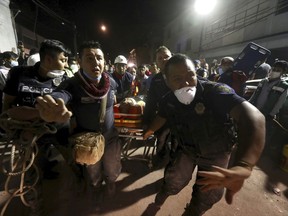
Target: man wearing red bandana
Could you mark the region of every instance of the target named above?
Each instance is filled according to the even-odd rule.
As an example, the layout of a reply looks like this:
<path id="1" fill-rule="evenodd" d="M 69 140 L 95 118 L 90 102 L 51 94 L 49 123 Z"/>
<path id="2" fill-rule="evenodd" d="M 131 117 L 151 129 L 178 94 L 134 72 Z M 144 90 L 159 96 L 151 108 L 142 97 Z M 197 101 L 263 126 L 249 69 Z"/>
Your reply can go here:
<path id="1" fill-rule="evenodd" d="M 80 70 L 71 78 L 63 83 L 50 95 L 36 98 L 38 103 L 36 106 L 39 109 L 41 118 L 48 122 L 65 122 L 73 115 L 76 121 L 76 125 L 72 133 L 87 132 L 97 132 L 101 131 L 105 138 L 105 147 L 104 154 L 99 162 L 93 165 L 80 166 L 83 177 L 90 186 L 90 190 L 95 192 L 95 196 L 101 196 L 100 189 L 104 180 L 105 184 L 106 194 L 110 199 L 115 192 L 115 182 L 121 171 L 121 147 L 118 141 L 118 133 L 114 126 L 114 122 L 113 107 L 116 87 L 116 83 L 109 75 L 104 72 L 104 55 L 99 43 L 94 41 L 89 41 L 84 43 L 80 46 L 79 53 L 79 58 Z M 99 113 L 102 99 L 107 96 L 107 100 L 104 124 L 100 125 Z M 68 111 L 66 104 L 70 106 L 72 112 Z"/>

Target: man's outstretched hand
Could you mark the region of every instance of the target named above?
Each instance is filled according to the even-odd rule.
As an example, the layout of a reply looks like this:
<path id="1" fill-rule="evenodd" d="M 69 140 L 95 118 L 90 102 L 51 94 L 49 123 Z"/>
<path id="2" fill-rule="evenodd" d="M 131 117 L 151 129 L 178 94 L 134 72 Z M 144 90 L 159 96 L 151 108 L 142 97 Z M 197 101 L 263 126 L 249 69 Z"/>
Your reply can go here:
<path id="1" fill-rule="evenodd" d="M 202 185 L 202 190 L 205 191 L 218 188 L 226 188 L 226 190 L 225 199 L 228 204 L 232 204 L 233 198 L 233 197 L 242 187 L 244 183 L 245 179 L 246 179 L 251 175 L 251 171 L 245 168 L 237 166 L 233 167 L 229 169 L 222 168 L 217 166 L 213 166 L 213 170 L 211 171 L 199 171 L 198 174 L 199 176 L 204 177 L 196 181 L 197 184 Z"/>
<path id="2" fill-rule="evenodd" d="M 61 99 L 56 99 L 56 100 L 49 95 L 46 95 L 42 97 L 41 96 L 37 97 L 37 104 L 34 106 L 39 110 L 39 114 L 42 119 L 47 122 L 53 122 L 64 123 L 68 121 L 72 115 L 72 112 L 69 111 L 65 105 L 63 100 Z"/>

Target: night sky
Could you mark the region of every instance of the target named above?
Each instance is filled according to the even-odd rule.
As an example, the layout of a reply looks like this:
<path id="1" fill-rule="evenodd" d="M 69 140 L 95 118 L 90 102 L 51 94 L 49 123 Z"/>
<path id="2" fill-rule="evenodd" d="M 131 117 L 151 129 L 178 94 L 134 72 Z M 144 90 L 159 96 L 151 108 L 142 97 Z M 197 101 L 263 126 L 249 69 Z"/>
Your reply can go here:
<path id="1" fill-rule="evenodd" d="M 163 28 L 166 23 L 175 17 L 186 8 L 193 3 L 193 0 L 100 0 L 35 0 L 34 1 L 42 3 L 54 12 L 62 17 L 69 22 L 63 25 L 63 21 L 39 8 L 37 14 L 36 4 L 31 0 L 11 0 L 11 8 L 15 11 L 18 7 L 21 11 L 16 18 L 16 23 L 19 23 L 33 30 L 46 38 L 52 38 L 60 40 L 69 46 L 73 51 L 73 27 L 70 23 L 76 24 L 77 28 L 77 41 L 78 45 L 84 40 L 88 40 L 92 39 L 97 40 L 102 44 L 104 51 L 113 57 L 121 53 L 127 55 L 129 51 L 136 47 L 143 46 L 147 43 L 147 39 L 153 35 L 161 33 Z M 107 28 L 107 32 L 102 32 L 100 27 L 103 23 Z"/>

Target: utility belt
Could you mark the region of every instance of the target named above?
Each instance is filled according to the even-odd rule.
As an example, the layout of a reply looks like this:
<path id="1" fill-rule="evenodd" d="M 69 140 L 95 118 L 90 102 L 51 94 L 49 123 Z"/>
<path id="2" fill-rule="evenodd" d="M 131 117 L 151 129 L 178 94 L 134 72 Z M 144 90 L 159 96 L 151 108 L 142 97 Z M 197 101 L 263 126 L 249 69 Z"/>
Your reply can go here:
<path id="1" fill-rule="evenodd" d="M 180 150 L 189 154 L 193 154 L 195 156 L 199 155 L 203 156 L 207 155 L 211 155 L 220 153 L 231 152 L 233 147 L 236 143 L 229 143 L 222 141 L 215 142 L 211 143 L 208 145 L 206 144 L 205 146 L 200 144 L 198 145 L 191 145 L 179 144 L 179 140 L 176 152 L 178 150 Z"/>

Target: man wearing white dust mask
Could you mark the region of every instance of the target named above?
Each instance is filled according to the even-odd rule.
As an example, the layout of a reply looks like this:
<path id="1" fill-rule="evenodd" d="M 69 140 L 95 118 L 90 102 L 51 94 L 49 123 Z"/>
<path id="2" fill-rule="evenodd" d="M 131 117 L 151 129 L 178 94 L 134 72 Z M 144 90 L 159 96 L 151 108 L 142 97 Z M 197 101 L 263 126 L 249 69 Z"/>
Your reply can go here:
<path id="1" fill-rule="evenodd" d="M 202 215 L 221 199 L 226 187 L 226 193 L 225 198 L 227 203 L 231 204 L 234 196 L 242 187 L 244 182 L 251 174 L 253 167 L 259 158 L 264 146 L 265 132 L 265 120 L 261 112 L 248 102 L 234 92 L 232 88 L 224 84 L 212 82 L 207 80 L 197 79 L 195 67 L 192 61 L 186 55 L 180 54 L 175 54 L 167 62 L 165 68 L 165 72 L 167 84 L 171 91 L 166 94 L 161 100 L 159 110 L 155 119 L 144 133 L 143 138 L 146 139 L 166 123 L 168 123 L 172 135 L 176 137 L 177 141 L 177 147 L 171 153 L 171 159 L 164 172 L 164 182 L 161 189 L 156 195 L 155 202 L 150 204 L 142 215 L 155 215 L 170 195 L 176 195 L 187 186 L 191 179 L 194 171 L 197 165 L 197 172 L 196 183 L 193 187 L 192 197 L 184 212 L 182 215 Z M 237 122 L 238 141 L 237 156 L 234 164 L 229 169 L 228 166 L 232 147 L 236 142 L 236 137 L 234 123 Z"/>

